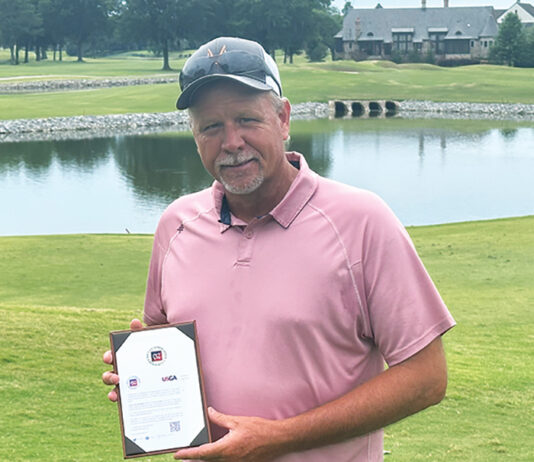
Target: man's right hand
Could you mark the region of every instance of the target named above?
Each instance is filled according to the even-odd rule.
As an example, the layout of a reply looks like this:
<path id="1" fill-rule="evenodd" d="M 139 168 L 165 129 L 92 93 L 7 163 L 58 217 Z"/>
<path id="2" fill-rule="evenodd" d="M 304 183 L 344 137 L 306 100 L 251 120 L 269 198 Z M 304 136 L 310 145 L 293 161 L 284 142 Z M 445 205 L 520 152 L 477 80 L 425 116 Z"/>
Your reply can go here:
<path id="1" fill-rule="evenodd" d="M 111 401 L 116 402 L 118 398 L 117 392 L 117 388 L 116 388 L 119 383 L 119 376 L 113 371 L 107 371 L 102 374 L 102 379 L 105 384 L 110 385 L 116 387 L 108 393 L 108 397 Z M 139 330 L 143 328 L 142 322 L 138 319 L 133 319 L 130 324 L 130 330 Z M 109 364 L 113 364 L 113 359 L 112 352 L 109 350 L 103 354 L 103 359 L 104 363 Z"/>

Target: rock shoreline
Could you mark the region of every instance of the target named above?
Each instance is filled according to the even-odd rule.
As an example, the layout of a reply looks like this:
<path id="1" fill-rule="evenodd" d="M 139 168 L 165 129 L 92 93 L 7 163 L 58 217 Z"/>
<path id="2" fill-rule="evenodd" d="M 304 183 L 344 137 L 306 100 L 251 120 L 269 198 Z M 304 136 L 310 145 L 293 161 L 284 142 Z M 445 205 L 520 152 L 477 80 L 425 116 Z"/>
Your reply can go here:
<path id="1" fill-rule="evenodd" d="M 68 80 L 64 79 L 49 80 L 19 81 L 12 83 L 0 83 L 0 94 L 13 94 L 24 93 L 47 92 L 90 89 L 142 85 L 178 83 L 178 75 L 174 76 L 166 76 L 146 78 L 114 78 L 92 79 L 72 79 Z"/>
<path id="2" fill-rule="evenodd" d="M 56 117 L 32 119 L 17 119 L 0 121 L 0 142 L 34 141 L 70 139 L 84 139 L 96 137 L 100 137 L 155 133 L 170 131 L 184 131 L 189 130 L 189 117 L 187 111 L 174 111 L 163 113 L 138 113 L 91 116 Z M 328 117 L 328 105 L 323 103 L 304 103 L 293 106 L 292 113 L 292 120 L 324 118 Z"/>
<path id="3" fill-rule="evenodd" d="M 414 101 L 408 100 L 400 103 L 401 115 L 413 113 L 418 114 L 434 114 L 441 118 L 469 118 L 509 120 L 534 120 L 534 104 L 510 103 L 479 103 L 445 102 Z"/>
<path id="4" fill-rule="evenodd" d="M 71 139 L 85 139 L 89 138 L 152 133 L 170 131 L 184 131 L 189 129 L 189 118 L 186 110 L 162 113 L 144 113 L 91 116 L 57 117 L 34 119 L 20 119 L 0 121 L 0 142 L 8 142 Z M 400 110 L 396 117 L 409 118 L 484 119 L 494 120 L 534 121 L 534 105 L 523 104 L 439 103 L 424 101 L 405 101 L 400 103 Z M 330 117 L 328 103 L 308 103 L 294 104 L 292 111 L 292 120 L 304 120 Z"/>

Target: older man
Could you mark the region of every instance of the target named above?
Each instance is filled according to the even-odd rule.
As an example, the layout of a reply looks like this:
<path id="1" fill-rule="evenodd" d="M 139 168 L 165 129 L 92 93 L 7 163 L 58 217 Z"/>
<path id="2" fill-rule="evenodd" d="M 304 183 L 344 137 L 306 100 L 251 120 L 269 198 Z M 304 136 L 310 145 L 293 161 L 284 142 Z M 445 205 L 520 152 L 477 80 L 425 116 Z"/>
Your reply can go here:
<path id="1" fill-rule="evenodd" d="M 175 458 L 227 461 L 380 461 L 383 457 L 383 427 L 440 401 L 446 390 L 447 370 L 440 336 L 455 324 L 416 253 L 405 230 L 386 205 L 372 193 L 327 180 L 310 170 L 302 154 L 284 152 L 290 124 L 290 103 L 283 97 L 277 66 L 258 43 L 235 38 L 218 38 L 202 46 L 186 63 L 180 77 L 182 92 L 176 106 L 180 109 L 189 108 L 193 132 L 203 165 L 216 180 L 210 189 L 178 198 L 164 213 L 156 231 L 147 287 L 144 320 L 149 325 L 197 320 L 210 416 L 216 438 L 214 443 L 178 451 Z M 118 377 L 110 372 L 104 374 L 104 382 L 116 385 Z"/>

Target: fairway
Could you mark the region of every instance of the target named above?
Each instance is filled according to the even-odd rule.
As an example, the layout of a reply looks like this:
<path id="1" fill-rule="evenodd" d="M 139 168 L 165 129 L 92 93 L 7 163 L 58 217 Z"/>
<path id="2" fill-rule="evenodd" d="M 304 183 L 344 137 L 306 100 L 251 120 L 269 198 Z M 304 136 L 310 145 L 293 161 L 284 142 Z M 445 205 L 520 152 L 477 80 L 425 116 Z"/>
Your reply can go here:
<path id="1" fill-rule="evenodd" d="M 126 328 L 131 317 L 141 316 L 145 281 L 152 240 L 150 235 L 69 235 L 65 236 L 0 237 L 0 313 L 3 331 L 0 342 L 0 402 L 2 409 L 0 416 L 0 460 L 19 461 L 35 460 L 118 461 L 122 458 L 117 408 L 106 399 L 106 387 L 101 383 L 100 374 L 108 368 L 101 362 L 101 354 L 108 347 L 108 331 Z M 534 376 L 531 365 L 534 321 L 534 221 L 533 217 L 410 228 L 416 246 L 458 324 L 445 338 L 449 364 L 449 390 L 442 404 L 386 429 L 385 449 L 392 452 L 385 461 L 534 461 L 532 416 L 534 397 Z M 172 460 L 172 456 L 160 456 L 151 460 Z"/>
<path id="2" fill-rule="evenodd" d="M 280 52 L 278 58 L 284 93 L 293 104 L 311 101 L 324 102 L 336 99 L 363 99 L 424 100 L 458 102 L 534 103 L 534 69 L 525 69 L 488 65 L 477 65 L 448 68 L 425 64 L 397 64 L 387 61 L 327 61 L 319 63 L 309 63 L 304 56 L 296 56 L 294 64 L 283 64 Z M 44 93 L 12 94 L 0 94 L 0 120 L 44 117 L 149 112 L 168 112 L 176 110 L 174 104 L 179 92 L 178 83 Z M 161 70 L 161 59 L 125 55 L 87 60 L 80 64 L 70 59 L 63 62 L 44 61 L 15 66 L 0 62 L 0 84 L 4 83 L 30 80 L 132 77 L 154 77 L 164 75 L 177 75 L 186 60 L 175 53 L 170 61 L 173 71 L 165 72 Z"/>

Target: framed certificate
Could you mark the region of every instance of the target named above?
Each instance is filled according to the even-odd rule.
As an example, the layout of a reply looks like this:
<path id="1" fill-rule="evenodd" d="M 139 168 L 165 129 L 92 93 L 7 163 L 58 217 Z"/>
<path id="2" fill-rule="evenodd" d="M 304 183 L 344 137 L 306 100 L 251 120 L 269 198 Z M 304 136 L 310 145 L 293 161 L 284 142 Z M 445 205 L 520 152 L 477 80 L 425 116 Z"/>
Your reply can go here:
<path id="1" fill-rule="evenodd" d="M 145 328 L 141 330 L 115 331 L 110 333 L 111 348 L 113 353 L 114 368 L 120 379 L 118 390 L 118 403 L 123 445 L 124 458 L 130 458 L 172 452 L 180 448 L 202 445 L 211 441 L 211 435 L 209 429 L 195 322 Z"/>

